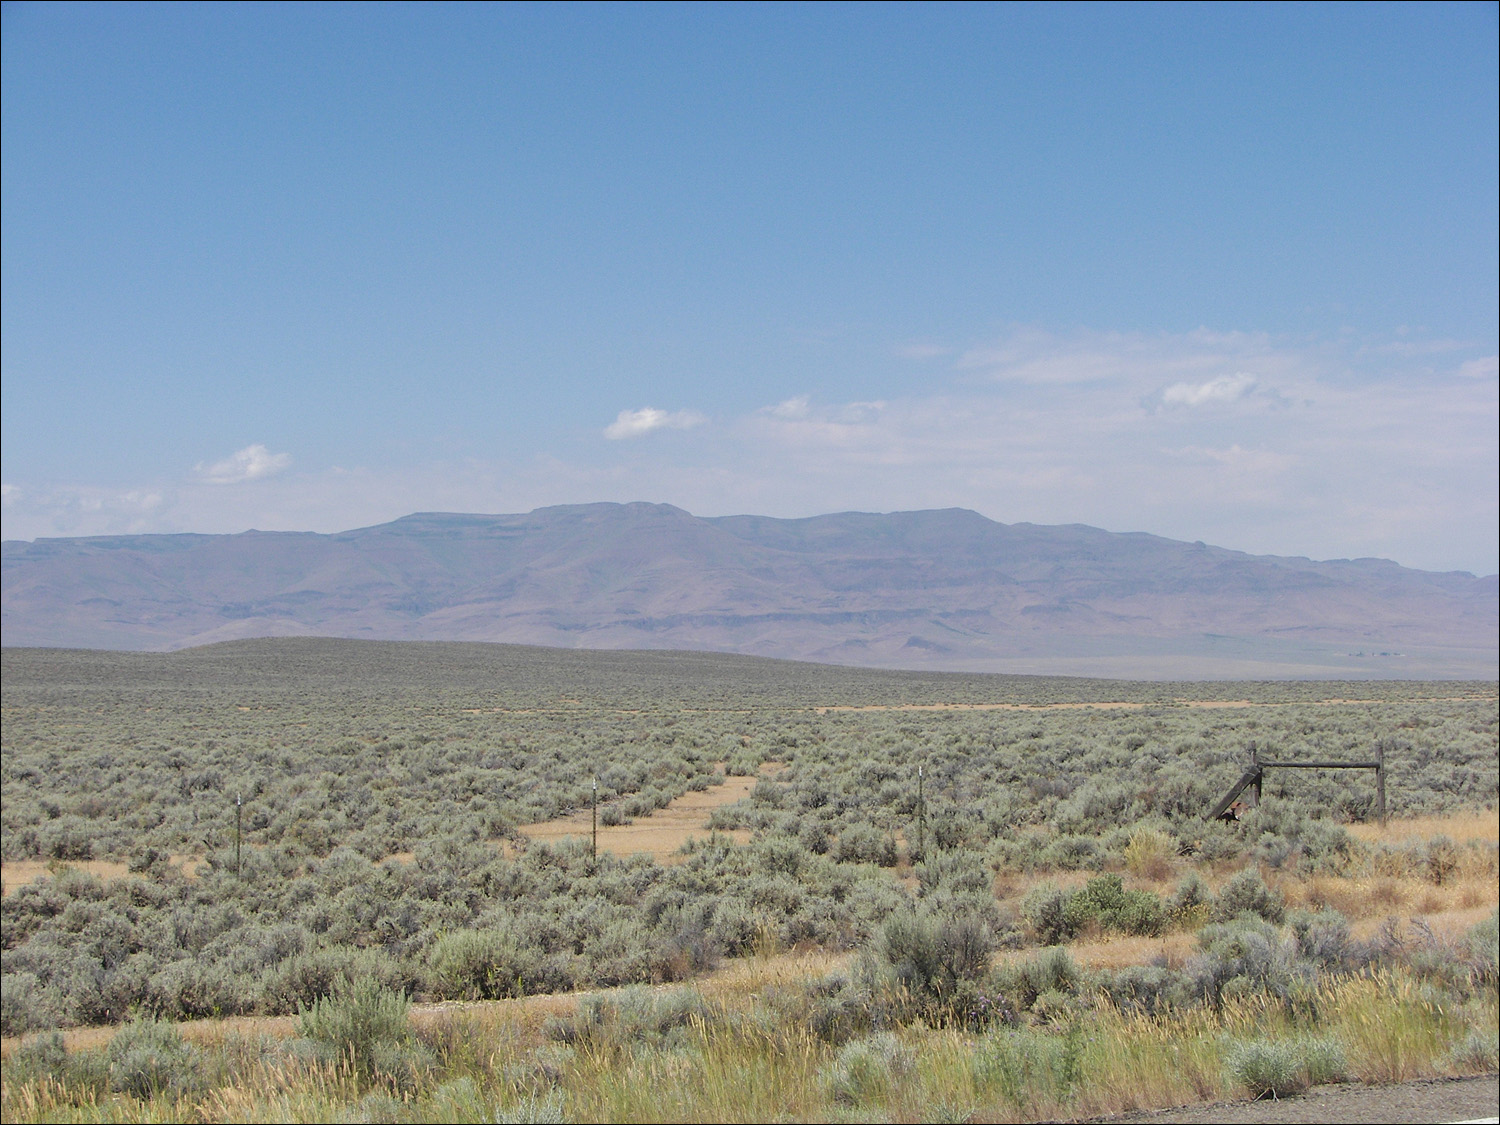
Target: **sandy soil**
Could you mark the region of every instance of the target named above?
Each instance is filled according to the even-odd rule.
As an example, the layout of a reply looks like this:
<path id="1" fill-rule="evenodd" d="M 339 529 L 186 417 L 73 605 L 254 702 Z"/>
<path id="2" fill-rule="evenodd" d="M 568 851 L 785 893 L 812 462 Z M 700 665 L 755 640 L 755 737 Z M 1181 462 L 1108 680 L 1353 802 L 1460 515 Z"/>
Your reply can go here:
<path id="1" fill-rule="evenodd" d="M 747 797 L 757 782 L 758 777 L 726 777 L 723 784 L 703 791 L 686 793 L 649 817 L 630 824 L 611 826 L 600 825 L 598 829 L 598 848 L 615 855 L 645 854 L 661 864 L 680 862 L 679 851 L 690 838 L 707 838 L 709 817 L 715 809 Z M 592 830 L 592 811 L 584 810 L 551 821 L 520 826 L 519 831 L 533 841 L 553 842 L 568 837 L 589 838 Z M 743 829 L 717 833 L 741 844 L 748 842 L 751 834 Z M 766 763 L 761 772 L 768 776 L 774 773 L 777 763 Z"/>
<path id="2" fill-rule="evenodd" d="M 128 865 L 122 862 L 107 860 L 83 860 L 65 861 L 43 860 L 20 860 L 0 863 L 0 883 L 3 887 L 3 895 L 8 896 L 24 886 L 65 867 L 69 867 L 93 874 L 105 882 L 125 878 L 129 873 Z M 201 857 L 182 855 L 172 855 L 169 862 L 189 878 L 193 878 L 203 861 Z"/>

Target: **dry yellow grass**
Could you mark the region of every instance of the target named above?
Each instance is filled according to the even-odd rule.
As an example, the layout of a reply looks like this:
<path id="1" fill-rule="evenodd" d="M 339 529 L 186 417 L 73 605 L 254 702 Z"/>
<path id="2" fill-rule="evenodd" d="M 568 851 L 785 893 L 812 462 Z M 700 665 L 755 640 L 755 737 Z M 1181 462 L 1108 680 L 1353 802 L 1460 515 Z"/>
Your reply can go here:
<path id="1" fill-rule="evenodd" d="M 1190 932 L 1175 932 L 1156 937 L 1116 936 L 1074 941 L 1066 947 L 1071 958 L 1082 967 L 1093 969 L 1107 968 L 1115 969 L 1127 966 L 1150 964 L 1162 959 L 1170 967 L 1180 967 L 1195 948 L 1197 935 Z M 1031 948 L 1001 953 L 997 959 L 1002 964 L 1028 960 L 1036 956 L 1038 950 Z"/>
<path id="2" fill-rule="evenodd" d="M 1494 912 L 1495 908 L 1493 904 L 1469 908 L 1460 908 L 1430 913 L 1424 912 L 1411 915 L 1409 919 L 1422 922 L 1437 937 L 1449 940 L 1458 938 Z M 1352 936 L 1364 941 L 1377 935 L 1392 915 L 1381 917 L 1371 917 L 1358 920 L 1352 923 L 1350 928 Z M 1397 921 L 1404 921 L 1407 916 L 1399 916 Z"/>
<path id="3" fill-rule="evenodd" d="M 795 984 L 848 966 L 854 954 L 800 950 L 766 954 L 733 960 L 692 982 L 707 997 L 746 1001 L 769 987 Z M 612 994 L 620 989 L 600 989 L 488 1001 L 454 1001 L 412 1005 L 411 1020 L 418 1026 L 431 1025 L 461 1013 L 483 1026 L 507 1024 L 539 1033 L 550 1018 L 575 1016 L 585 998 Z M 265 1035 L 286 1039 L 298 1033 L 296 1016 L 243 1016 L 187 1021 L 177 1025 L 184 1037 L 199 1044 L 215 1043 L 234 1035 Z M 61 1033 L 68 1050 L 97 1049 L 106 1046 L 119 1029 L 115 1026 L 68 1028 Z M 0 1057 L 8 1057 L 22 1040 L 15 1037 L 0 1039 Z M 673 989 L 680 985 L 658 985 L 658 989 Z"/>
<path id="4" fill-rule="evenodd" d="M 598 844 L 600 850 L 619 856 L 644 854 L 663 864 L 679 862 L 680 850 L 688 840 L 707 837 L 709 818 L 714 810 L 748 796 L 758 778 L 738 776 L 726 778 L 723 784 L 706 790 L 686 793 L 649 817 L 630 824 L 611 826 L 599 825 Z M 590 838 L 592 823 L 591 811 L 585 810 L 546 822 L 521 826 L 519 831 L 533 841 L 555 842 L 570 837 Z M 735 830 L 717 834 L 742 844 L 748 842 L 750 835 L 747 831 Z"/>
<path id="5" fill-rule="evenodd" d="M 1350 835 L 1364 842 L 1395 844 L 1411 841 L 1426 841 L 1443 834 L 1459 844 L 1474 841 L 1500 841 L 1500 810 L 1482 811 L 1396 819 L 1390 819 L 1384 827 L 1376 823 L 1367 823 L 1348 826 Z"/>
<path id="6" fill-rule="evenodd" d="M 1352 920 L 1393 915 L 1437 915 L 1477 909 L 1493 909 L 1497 902 L 1497 888 L 1492 874 L 1475 874 L 1449 879 L 1440 886 L 1421 878 L 1388 876 L 1353 878 L 1345 876 L 1315 875 L 1304 879 L 1286 878 L 1276 883 L 1290 906 L 1336 909 Z"/>

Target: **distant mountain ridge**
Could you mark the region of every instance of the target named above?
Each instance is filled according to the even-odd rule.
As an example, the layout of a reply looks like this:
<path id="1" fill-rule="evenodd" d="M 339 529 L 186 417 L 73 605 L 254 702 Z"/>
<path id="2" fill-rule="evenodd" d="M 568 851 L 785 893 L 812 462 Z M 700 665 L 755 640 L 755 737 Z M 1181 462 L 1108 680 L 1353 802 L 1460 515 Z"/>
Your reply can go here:
<path id="1" fill-rule="evenodd" d="M 416 514 L 373 527 L 334 534 L 262 532 L 45 539 L 3 544 L 3 629 L 5 645 L 167 650 L 250 636 L 321 635 L 378 639 L 492 641 L 573 647 L 713 650 L 871 666 L 1164 678 L 1240 678 L 1300 676 L 1495 677 L 1500 623 L 1497 577 L 1418 571 L 1375 559 L 1329 561 L 1261 556 L 1139 533 L 1119 534 L 1080 525 L 1001 524 L 963 509 L 782 519 L 754 516 L 700 518 L 666 504 L 565 505 L 520 515 Z"/>

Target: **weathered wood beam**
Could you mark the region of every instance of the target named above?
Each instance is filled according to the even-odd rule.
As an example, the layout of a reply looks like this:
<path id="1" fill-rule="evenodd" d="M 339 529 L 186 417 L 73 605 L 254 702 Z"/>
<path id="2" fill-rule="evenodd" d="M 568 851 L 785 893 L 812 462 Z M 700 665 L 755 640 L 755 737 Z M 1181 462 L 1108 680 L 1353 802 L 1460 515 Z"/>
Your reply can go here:
<path id="1" fill-rule="evenodd" d="M 1261 776 L 1261 770 L 1253 767 L 1244 774 L 1209 816 L 1208 819 L 1212 820 L 1217 819 L 1225 813 L 1239 795 L 1250 785 L 1258 780 Z"/>
<path id="2" fill-rule="evenodd" d="M 1344 768 L 1381 769 L 1381 763 L 1376 761 L 1364 762 L 1334 761 L 1308 761 L 1288 762 L 1267 760 L 1259 762 L 1262 768 Z"/>

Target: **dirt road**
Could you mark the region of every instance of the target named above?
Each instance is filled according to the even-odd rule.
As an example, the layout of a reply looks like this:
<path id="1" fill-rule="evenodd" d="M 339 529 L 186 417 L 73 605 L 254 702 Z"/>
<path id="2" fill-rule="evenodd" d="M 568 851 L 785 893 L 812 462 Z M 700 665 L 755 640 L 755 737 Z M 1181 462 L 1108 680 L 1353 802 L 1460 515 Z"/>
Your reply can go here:
<path id="1" fill-rule="evenodd" d="M 1301 1096 L 1274 1101 L 1218 1103 L 1156 1112 L 1093 1119 L 1111 1125 L 1186 1125 L 1190 1123 L 1212 1123 L 1216 1125 L 1257 1125 L 1261 1123 L 1393 1123 L 1440 1123 L 1495 1118 L 1500 1104 L 1500 1083 L 1494 1075 L 1471 1078 L 1426 1080 L 1391 1086 L 1333 1085 L 1316 1087 Z"/>

